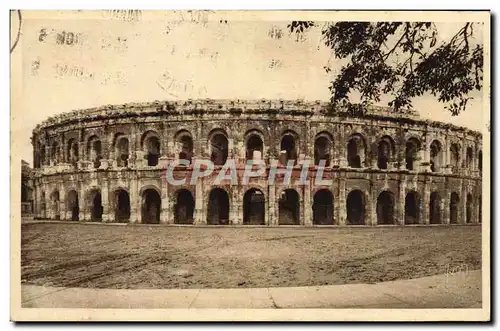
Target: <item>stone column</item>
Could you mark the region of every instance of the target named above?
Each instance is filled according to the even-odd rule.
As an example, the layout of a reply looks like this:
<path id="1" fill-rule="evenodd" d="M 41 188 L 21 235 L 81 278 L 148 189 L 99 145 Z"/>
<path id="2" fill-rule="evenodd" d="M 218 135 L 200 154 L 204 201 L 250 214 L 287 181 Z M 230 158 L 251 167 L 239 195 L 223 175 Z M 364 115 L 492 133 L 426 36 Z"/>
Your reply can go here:
<path id="1" fill-rule="evenodd" d="M 111 222 L 113 219 L 113 215 L 109 215 L 110 210 L 109 205 L 109 191 L 108 184 L 109 184 L 108 180 L 105 176 L 102 181 L 101 194 L 101 202 L 103 210 L 102 211 L 102 222 L 104 223 Z"/>
<path id="2" fill-rule="evenodd" d="M 311 180 L 309 180 L 305 186 L 304 184 L 302 188 L 303 196 L 303 213 L 302 211 L 303 217 L 303 224 L 300 224 L 310 228 L 313 224 L 312 206 L 311 201 Z"/>
<path id="3" fill-rule="evenodd" d="M 204 215 L 204 202 L 203 181 L 201 180 L 197 180 L 196 182 L 196 186 L 195 201 L 194 220 L 194 224 L 200 225 L 204 225 L 208 223 L 207 222 L 206 215 Z"/>
<path id="4" fill-rule="evenodd" d="M 420 217 L 419 224 L 430 224 L 429 214 L 430 194 L 430 178 L 426 177 L 424 184 L 424 195 L 420 205 Z"/>
<path id="5" fill-rule="evenodd" d="M 344 125 L 340 124 L 338 128 L 338 140 L 337 145 L 338 149 L 337 158 L 339 167 L 344 168 L 348 166 L 346 148 L 345 134 Z"/>
<path id="6" fill-rule="evenodd" d="M 396 222 L 401 226 L 405 225 L 405 212 L 406 190 L 406 176 L 401 176 L 399 183 L 399 203 L 396 203 L 397 209 L 397 218 Z"/>
<path id="7" fill-rule="evenodd" d="M 81 182 L 80 180 L 80 188 L 78 192 L 79 206 L 79 221 L 88 221 L 90 217 L 90 216 L 88 212 L 88 208 L 86 198 L 86 187 L 82 180 Z"/>
<path id="8" fill-rule="evenodd" d="M 377 199 L 377 192 L 374 186 L 372 186 L 371 190 L 370 188 L 369 196 L 367 197 L 369 200 L 366 205 L 369 206 L 367 213 L 368 218 L 366 224 L 367 225 L 376 226 L 378 223 L 377 215 L 376 211 Z M 373 176 L 372 179 L 373 181 Z"/>
<path id="9" fill-rule="evenodd" d="M 170 219 L 169 214 L 171 207 L 170 209 L 170 204 L 168 192 L 168 185 L 163 185 L 163 182 L 160 187 L 161 193 L 161 202 L 160 223 L 163 224 L 168 224 Z"/>
<path id="10" fill-rule="evenodd" d="M 342 226 L 346 225 L 347 212 L 346 209 L 346 186 L 345 179 L 343 178 L 339 178 L 338 207 L 338 215 L 337 224 Z"/>
<path id="11" fill-rule="evenodd" d="M 268 191 L 267 208 L 266 210 L 267 214 L 266 221 L 266 225 L 271 226 L 277 226 L 278 224 L 278 219 L 276 197 L 276 188 L 274 184 L 270 185 L 268 185 Z"/>
<path id="12" fill-rule="evenodd" d="M 467 187 L 466 183 L 464 183 L 463 179 L 460 180 L 461 184 L 460 187 L 461 187 L 460 191 L 461 191 L 460 195 L 461 195 L 460 201 L 460 205 L 462 206 L 459 207 L 460 213 L 459 224 L 466 224 L 466 218 L 467 212 L 466 214 L 467 208 Z"/>
<path id="13" fill-rule="evenodd" d="M 66 188 L 64 184 L 64 182 L 62 182 L 60 186 L 59 195 L 59 207 L 58 205 L 60 218 L 61 220 L 65 220 L 67 219 L 66 200 Z"/>
<path id="14" fill-rule="evenodd" d="M 130 179 L 129 185 L 130 191 L 130 205 L 131 209 L 130 218 L 130 223 L 134 224 L 135 223 L 139 223 L 140 221 L 140 204 L 141 198 L 139 195 L 138 181 L 136 177 L 135 176 Z"/>
<path id="15" fill-rule="evenodd" d="M 236 225 L 241 224 L 243 224 L 242 211 L 242 202 L 239 197 L 240 196 L 239 187 L 240 186 L 231 186 L 228 193 L 229 194 L 230 204 L 230 213 L 229 211 L 230 219 L 230 224 Z"/>
<path id="16" fill-rule="evenodd" d="M 450 224 L 450 212 L 451 194 L 448 189 L 447 187 L 444 198 L 442 200 L 443 204 L 442 202 L 443 209 L 442 211 L 443 213 L 443 223 L 446 224 Z"/>

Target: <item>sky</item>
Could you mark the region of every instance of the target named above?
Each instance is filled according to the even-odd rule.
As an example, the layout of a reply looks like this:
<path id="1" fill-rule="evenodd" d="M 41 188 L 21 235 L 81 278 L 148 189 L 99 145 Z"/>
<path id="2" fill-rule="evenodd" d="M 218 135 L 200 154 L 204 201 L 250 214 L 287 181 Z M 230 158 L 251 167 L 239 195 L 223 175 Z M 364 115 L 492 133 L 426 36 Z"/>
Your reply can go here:
<path id="1" fill-rule="evenodd" d="M 12 68 L 21 68 L 12 71 L 20 88 L 12 95 L 19 101 L 11 112 L 13 119 L 11 127 L 13 146 L 23 159 L 32 164 L 31 134 L 34 127 L 49 116 L 73 110 L 103 105 L 145 101 L 207 98 L 214 99 L 287 99 L 328 100 L 330 95 L 328 88 L 333 73 L 326 73 L 323 67 L 330 61 L 335 72 L 342 63 L 335 61 L 330 51 L 321 41 L 319 30 L 312 30 L 299 40 L 287 30 L 288 20 L 257 19 L 248 15 L 240 17 L 216 13 L 204 14 L 143 12 L 139 15 L 129 14 L 125 17 L 109 11 L 57 12 L 50 16 L 24 12 L 19 43 L 12 53 Z M 475 92 L 467 111 L 454 118 L 430 95 L 413 100 L 414 107 L 423 117 L 480 130 L 485 126 L 482 117 L 483 101 L 482 92 Z M 445 40 L 457 32 L 461 22 L 437 23 L 441 38 Z M 380 104 L 384 106 L 387 99 L 383 98 Z"/>

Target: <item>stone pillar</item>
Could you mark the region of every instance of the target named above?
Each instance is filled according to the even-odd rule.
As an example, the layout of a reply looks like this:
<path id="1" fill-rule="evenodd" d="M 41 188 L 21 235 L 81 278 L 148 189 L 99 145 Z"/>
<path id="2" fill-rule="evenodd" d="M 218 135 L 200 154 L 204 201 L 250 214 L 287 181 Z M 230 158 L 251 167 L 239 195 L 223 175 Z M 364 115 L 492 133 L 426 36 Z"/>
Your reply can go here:
<path id="1" fill-rule="evenodd" d="M 398 224 L 403 226 L 405 223 L 405 212 L 406 190 L 406 176 L 401 176 L 399 183 L 399 203 L 396 203 L 397 207 L 397 219 L 396 221 Z"/>
<path id="2" fill-rule="evenodd" d="M 366 225 L 375 226 L 378 224 L 377 213 L 376 214 L 377 196 L 377 192 L 374 186 L 372 186 L 370 190 L 367 203 L 368 209 L 366 214 L 368 217 L 366 224 Z M 373 176 L 372 179 L 373 181 Z"/>
<path id="3" fill-rule="evenodd" d="M 338 150 L 337 158 L 339 167 L 343 168 L 347 167 L 348 164 L 347 159 L 346 144 L 345 137 L 345 132 L 344 125 L 340 124 L 338 127 L 338 140 L 337 144 Z"/>
<path id="4" fill-rule="evenodd" d="M 168 224 L 170 219 L 169 214 L 171 207 L 170 209 L 170 204 L 168 192 L 168 185 L 163 185 L 163 181 L 160 187 L 161 193 L 161 204 L 160 219 L 160 223 L 163 224 Z"/>
<path id="5" fill-rule="evenodd" d="M 424 193 L 423 198 L 420 205 L 420 217 L 419 224 L 430 224 L 429 212 L 430 196 L 430 178 L 426 177 L 424 184 Z"/>
<path id="6" fill-rule="evenodd" d="M 346 186 L 345 179 L 343 178 L 339 178 L 338 207 L 338 215 L 337 224 L 342 226 L 346 225 L 347 214 L 346 207 Z"/>
<path id="7" fill-rule="evenodd" d="M 105 223 L 113 221 L 113 215 L 110 215 L 109 200 L 109 189 L 108 184 L 109 184 L 108 180 L 105 176 L 102 181 L 101 192 L 101 202 L 103 210 L 102 213 L 102 222 Z"/>
<path id="8" fill-rule="evenodd" d="M 138 181 L 136 177 L 135 176 L 130 180 L 129 184 L 130 204 L 131 211 L 130 216 L 130 223 L 134 224 L 135 223 L 140 223 L 140 204 L 141 198 L 139 195 Z"/>
<path id="9" fill-rule="evenodd" d="M 80 188 L 78 192 L 79 206 L 79 221 L 88 221 L 90 218 L 90 214 L 88 213 L 88 209 L 86 195 L 86 187 L 82 180 L 81 182 L 80 180 Z"/>
<path id="10" fill-rule="evenodd" d="M 65 220 L 67 219 L 66 200 L 66 188 L 64 184 L 64 182 L 62 182 L 60 186 L 59 195 L 59 206 L 58 204 L 60 218 L 61 220 Z"/>
<path id="11" fill-rule="evenodd" d="M 176 198 L 176 194 L 172 188 L 168 187 L 167 189 L 167 193 L 168 197 L 167 199 L 166 222 L 168 224 L 174 224 L 175 222 L 175 204 L 177 203 Z M 165 187 L 169 186 L 167 185 L 169 184 L 165 183 Z M 164 205 L 162 200 L 162 206 Z"/>
<path id="12" fill-rule="evenodd" d="M 451 195 L 451 191 L 450 193 L 448 188 L 447 187 L 444 198 L 443 197 L 442 201 L 443 223 L 445 224 L 450 224 L 450 211 Z"/>
<path id="13" fill-rule="evenodd" d="M 466 182 L 465 184 L 462 178 L 460 181 L 461 183 L 460 188 L 461 186 L 460 193 L 461 196 L 460 201 L 460 208 L 459 206 L 460 213 L 459 224 L 466 224 L 466 218 L 467 212 L 466 214 L 467 208 L 467 187 Z"/>
<path id="14" fill-rule="evenodd" d="M 204 215 L 204 201 L 203 182 L 202 180 L 198 180 L 196 181 L 195 194 L 195 208 L 193 218 L 194 216 L 194 224 L 200 225 L 204 225 L 208 223 L 207 222 L 206 215 Z"/>
<path id="15" fill-rule="evenodd" d="M 274 184 L 270 185 L 268 185 L 268 198 L 266 202 L 267 202 L 267 210 L 266 225 L 271 226 L 277 226 L 278 224 L 277 204 L 276 201 L 276 188 Z"/>
<path id="16" fill-rule="evenodd" d="M 239 191 L 239 186 L 231 186 L 228 193 L 229 194 L 230 204 L 229 219 L 230 217 L 230 224 L 234 225 L 243 224 L 242 211 L 242 201 L 240 201 L 239 196 L 240 196 Z"/>
<path id="17" fill-rule="evenodd" d="M 303 185 L 301 189 L 302 189 L 303 195 L 303 213 L 302 211 L 303 217 L 303 224 L 300 224 L 309 227 L 311 227 L 313 224 L 312 206 L 311 201 L 311 180 L 309 180 L 306 185 Z"/>

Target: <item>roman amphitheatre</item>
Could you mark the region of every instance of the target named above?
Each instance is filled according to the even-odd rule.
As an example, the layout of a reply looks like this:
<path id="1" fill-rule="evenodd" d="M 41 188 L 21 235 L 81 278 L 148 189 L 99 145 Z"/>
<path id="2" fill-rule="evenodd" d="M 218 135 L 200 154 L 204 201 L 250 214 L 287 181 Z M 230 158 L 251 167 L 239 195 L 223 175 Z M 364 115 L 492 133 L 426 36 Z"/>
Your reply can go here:
<path id="1" fill-rule="evenodd" d="M 226 287 L 271 285 L 284 286 L 378 281 L 443 273 L 447 264 L 469 264 L 472 270 L 481 266 L 482 134 L 466 128 L 420 118 L 415 111 L 394 112 L 386 108 L 373 106 L 356 112 L 333 108 L 329 103 L 295 100 L 187 100 L 121 104 L 69 112 L 49 118 L 35 128 L 32 137 L 34 165 L 30 175 L 33 192 L 32 216 L 39 224 L 22 224 L 22 274 L 24 282 L 45 285 L 113 287 Z M 275 161 L 282 167 L 292 161 L 291 181 L 268 182 L 267 171 L 245 185 L 229 181 L 214 185 L 214 179 L 229 158 L 235 160 L 239 172 L 250 158 L 268 167 Z M 175 167 L 174 178 L 191 178 L 195 159 L 211 160 L 215 165 L 213 173 L 191 184 L 173 185 L 165 180 L 165 169 L 169 163 L 181 159 L 189 160 L 192 164 Z M 301 170 L 307 160 L 314 164 L 306 170 L 313 179 L 320 170 L 330 184 L 299 183 Z M 107 226 L 116 222 L 127 226 Z"/>

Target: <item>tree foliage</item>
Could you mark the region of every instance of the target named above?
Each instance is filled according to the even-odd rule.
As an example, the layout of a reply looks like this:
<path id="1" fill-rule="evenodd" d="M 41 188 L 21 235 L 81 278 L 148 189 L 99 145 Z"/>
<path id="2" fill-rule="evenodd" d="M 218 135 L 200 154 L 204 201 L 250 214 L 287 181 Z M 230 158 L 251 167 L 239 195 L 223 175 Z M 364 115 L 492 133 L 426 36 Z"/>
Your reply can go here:
<path id="1" fill-rule="evenodd" d="M 412 108 L 412 98 L 429 93 L 445 104 L 447 109 L 454 115 L 465 109 L 470 98 L 469 93 L 474 90 L 481 90 L 483 75 L 483 46 L 479 43 L 473 43 L 474 23 L 465 23 L 451 39 L 438 42 L 438 30 L 433 22 L 335 22 L 324 24 L 321 28 L 321 35 L 326 46 L 330 48 L 336 59 L 345 59 L 348 63 L 342 66 L 329 87 L 332 93 L 331 100 L 335 105 L 340 102 L 349 103 L 350 92 L 359 91 L 362 102 L 379 102 L 382 95 L 391 95 L 389 105 L 397 111 L 404 108 Z M 293 21 L 288 27 L 292 33 L 301 34 L 318 25 L 315 21 Z M 324 66 L 327 72 L 331 71 L 330 66 Z"/>

